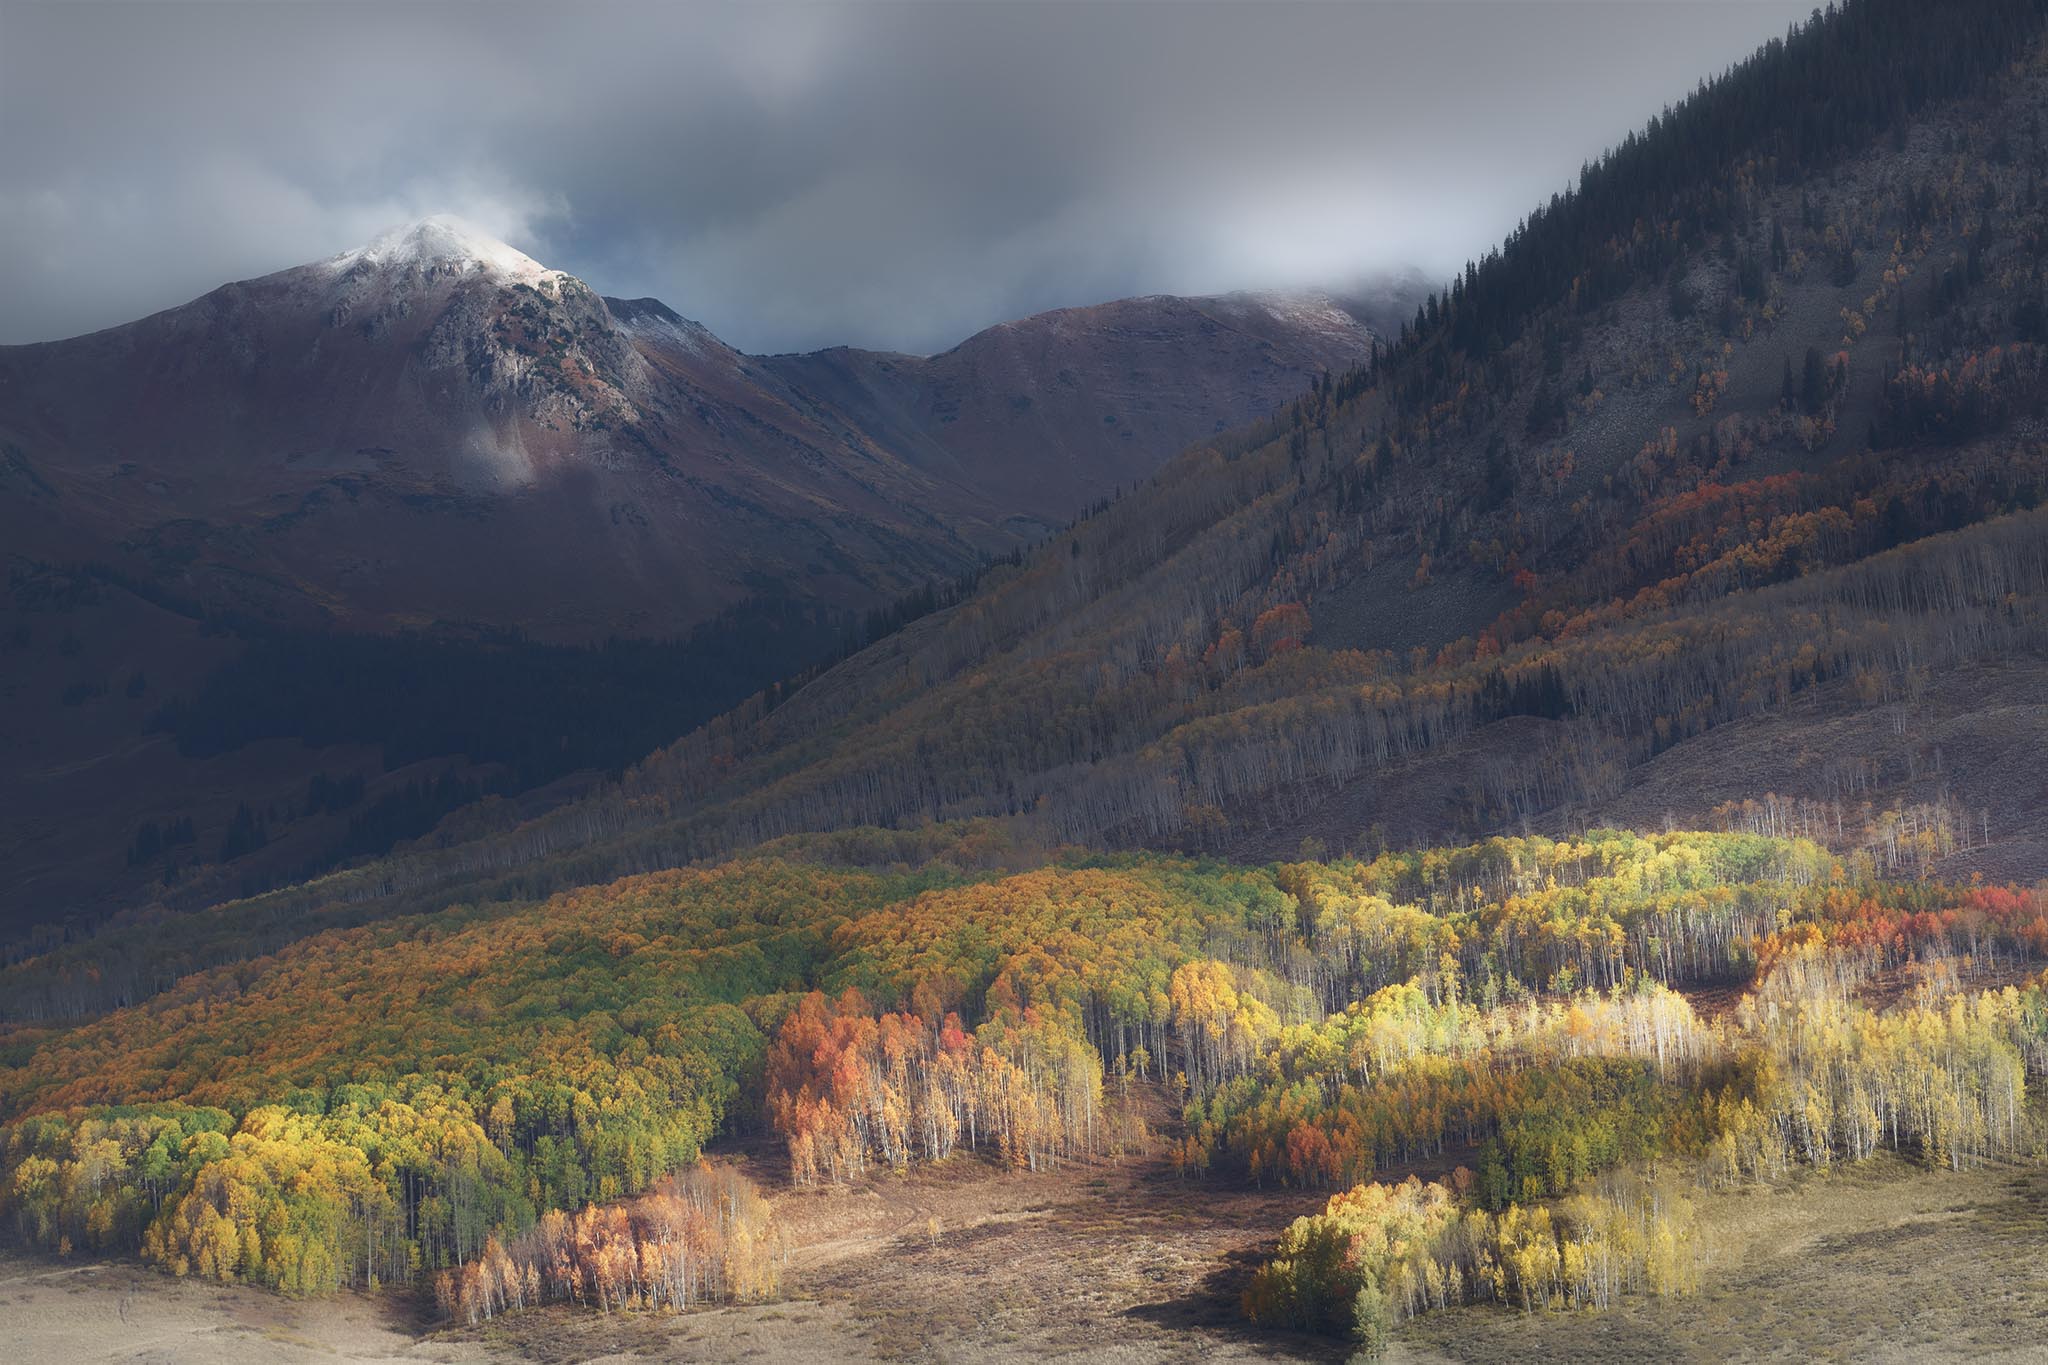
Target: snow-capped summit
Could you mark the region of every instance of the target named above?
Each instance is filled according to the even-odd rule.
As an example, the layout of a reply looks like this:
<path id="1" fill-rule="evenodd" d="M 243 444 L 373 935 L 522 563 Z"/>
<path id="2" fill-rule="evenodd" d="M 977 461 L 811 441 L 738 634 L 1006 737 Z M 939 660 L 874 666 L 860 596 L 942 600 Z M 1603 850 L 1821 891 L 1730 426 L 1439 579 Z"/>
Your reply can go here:
<path id="1" fill-rule="evenodd" d="M 337 275 L 360 266 L 387 269 L 442 267 L 485 273 L 505 281 L 530 283 L 561 274 L 459 218 L 448 215 L 436 215 L 385 232 L 366 245 L 330 258 L 326 264 Z"/>

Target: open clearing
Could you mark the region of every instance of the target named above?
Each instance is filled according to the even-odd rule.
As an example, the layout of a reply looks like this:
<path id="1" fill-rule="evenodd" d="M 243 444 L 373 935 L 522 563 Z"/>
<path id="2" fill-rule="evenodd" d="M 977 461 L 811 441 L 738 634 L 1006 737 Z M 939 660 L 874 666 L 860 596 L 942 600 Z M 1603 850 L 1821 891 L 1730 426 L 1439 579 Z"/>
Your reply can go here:
<path id="1" fill-rule="evenodd" d="M 524 1361 L 545 1365 L 590 1361 L 1003 1361 L 1068 1357 L 1118 1361 L 1341 1360 L 1341 1343 L 1255 1332 L 1236 1320 L 1235 1295 L 1284 1222 L 1321 1202 L 1312 1195 L 1180 1182 L 1158 1160 L 1076 1167 L 1037 1177 L 966 1159 L 849 1189 L 776 1195 L 790 1250 L 783 1303 L 682 1315 L 606 1315 L 555 1308 L 504 1318 L 480 1330 L 430 1331 L 403 1295 L 292 1302 L 257 1291 L 182 1283 L 134 1266 L 0 1257 L 0 1348 L 21 1361 Z M 1426 1317 L 1403 1328 L 1391 1361 L 1811 1359 L 1815 1360 L 2048 1359 L 2048 1165 L 2004 1165 L 1956 1175 L 1883 1159 L 1804 1177 L 1784 1187 L 1705 1197 L 1700 1207 L 1711 1258 L 1702 1295 L 1681 1301 L 1636 1300 L 1607 1315 L 1470 1310 Z"/>
<path id="2" fill-rule="evenodd" d="M 1784 1189 L 1755 1189 L 1701 1201 L 1702 1224 L 1715 1255 L 1701 1294 L 1688 1300 L 1635 1300 L 1608 1314 L 1548 1315 L 1532 1319 L 1501 1311 L 1438 1315 L 1409 1325 L 1390 1361 L 1501 1361 L 1533 1358 L 1582 1361 L 1755 1359 L 1817 1361 L 2048 1360 L 2048 1168 L 2039 1164 L 1995 1166 L 1964 1174 L 1932 1173 L 1884 1156 L 1855 1167 L 1808 1175 Z"/>

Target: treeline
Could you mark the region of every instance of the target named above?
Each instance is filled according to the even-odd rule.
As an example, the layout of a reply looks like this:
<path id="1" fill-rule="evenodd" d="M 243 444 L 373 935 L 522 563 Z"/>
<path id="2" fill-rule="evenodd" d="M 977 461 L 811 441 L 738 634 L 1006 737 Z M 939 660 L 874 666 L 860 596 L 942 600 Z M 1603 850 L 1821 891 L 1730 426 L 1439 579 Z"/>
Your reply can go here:
<path id="1" fill-rule="evenodd" d="M 1477 1169 L 1481 1196 L 1489 1207 L 1563 1194 L 1590 1174 L 1668 1150 L 1701 1150 L 1715 1131 L 1689 1098 L 1694 1088 L 1722 1083 L 1732 1052 L 1725 1041 L 1700 1025 L 1683 999 L 1654 985 L 1548 1004 L 1483 1008 L 1450 1000 L 1433 1007 L 1417 986 L 1389 988 L 1319 1025 L 1287 1031 L 1269 1040 L 1254 1067 L 1188 1105 L 1180 1166 L 1193 1173 L 1219 1166 L 1258 1179 L 1316 1188 L 1362 1182 L 1386 1167 L 1438 1160 L 1455 1148 Z"/>
<path id="2" fill-rule="evenodd" d="M 1323 1212 L 1298 1219 L 1281 1237 L 1275 1258 L 1256 1273 L 1242 1300 L 1245 1314 L 1257 1322 L 1349 1336 L 1366 1356 L 1379 1355 L 1400 1323 L 1423 1313 L 1492 1302 L 1531 1311 L 1611 1308 L 1625 1293 L 1688 1294 L 1697 1288 L 1702 1258 L 1690 1200 L 1679 1181 L 1615 1175 L 1593 1189 L 1549 1204 L 1508 1206 L 1493 1214 L 1467 1205 L 1470 1173 L 1460 1169 L 1446 1182 L 1362 1185 L 1331 1197 Z"/>
<path id="3" fill-rule="evenodd" d="M 1811 943 L 1777 960 L 1758 995 L 1744 1002 L 1741 1023 L 1765 1063 L 1755 1102 L 1738 1116 L 1723 1114 L 1719 1154 L 1738 1170 L 1760 1175 L 1795 1161 L 1813 1166 L 1868 1156 L 1881 1148 L 1911 1152 L 1958 1170 L 2025 1151 L 2031 1139 L 2023 1104 L 2027 1076 L 2048 1073 L 2048 996 L 2041 983 L 1968 995 L 1947 982 L 1910 1004 L 1880 1013 L 1860 1003 L 1853 994 L 1858 954 Z"/>
<path id="4" fill-rule="evenodd" d="M 1096 1154 L 1112 1134 L 1103 1114 L 1103 1076 L 1100 1055 L 1072 1033 L 1033 1010 L 1002 1009 L 970 1034 L 954 1012 L 933 1023 L 910 1013 L 873 1014 L 856 992 L 849 992 L 833 1003 L 817 992 L 805 997 L 783 1024 L 768 1057 L 765 1085 L 766 1112 L 788 1142 L 793 1180 L 801 1185 L 859 1177 L 875 1162 L 900 1171 L 914 1160 L 940 1161 L 957 1150 L 989 1149 L 1031 1171 L 1052 1169 L 1065 1160 Z"/>
<path id="5" fill-rule="evenodd" d="M 1256 1321 L 1351 1336 L 1368 1355 L 1378 1355 L 1399 1322 L 1425 1312 L 1487 1301 L 1523 1308 L 1606 1308 L 1627 1292 L 1684 1293 L 1696 1286 L 1699 1260 L 1688 1194 L 1701 1186 L 1745 1182 L 1890 1149 L 1955 1169 L 2035 1151 L 2041 1134 L 2025 1103 L 2026 1079 L 2048 1073 L 2048 975 L 2025 986 L 1970 993 L 1960 989 L 1949 958 L 1928 962 L 1914 997 L 1889 1011 L 1872 1010 L 1859 997 L 1875 971 L 1875 950 L 1814 943 L 1776 959 L 1730 1023 L 1705 1030 L 1711 1051 L 1732 1061 L 1665 1090 L 1666 1111 L 1647 1121 L 1596 1093 L 1569 1094 L 1563 1105 L 1547 1105 L 1543 1087 L 1502 1111 L 1499 1140 L 1484 1144 L 1477 1173 L 1460 1165 L 1444 1183 L 1360 1184 L 1332 1198 L 1324 1213 L 1295 1221 L 1245 1294 L 1244 1311 Z M 1376 1081 L 1396 1107 L 1416 1107 L 1456 1126 L 1461 1115 L 1431 1107 L 1397 1072 Z M 1502 1149 L 1523 1148 L 1532 1129 L 1538 1162 L 1518 1179 L 1502 1168 Z M 1614 1037 L 1572 1022 L 1561 1035 L 1597 1051 L 1615 1048 Z M 1299 1126 L 1289 1137 L 1290 1156 L 1315 1150 Z M 1634 1141 L 1612 1146 L 1603 1138 L 1634 1121 Z M 1299 1122 L 1331 1127 L 1311 1114 Z"/>
<path id="6" fill-rule="evenodd" d="M 2048 956 L 2048 923 L 2038 896 L 2008 890 L 1842 879 L 1842 868 L 1814 846 L 1751 838 L 1618 837 L 1565 845 L 1529 839 L 1276 870 L 1269 891 L 1230 886 L 1233 914 L 1184 919 L 1171 880 L 1107 878 L 1091 870 L 1027 875 L 931 895 L 840 928 L 840 976 L 910 1009 L 850 1018 L 851 1005 L 798 1020 L 775 1115 L 807 1175 L 855 1172 L 870 1152 L 894 1164 L 946 1154 L 974 1121 L 969 1020 L 1028 1008 L 1101 1056 L 1100 1075 L 1161 1074 L 1187 1097 L 1178 1164 L 1192 1175 L 1223 1167 L 1257 1179 L 1324 1186 L 1358 1182 L 1387 1167 L 1465 1153 L 1487 1206 L 1559 1196 L 1598 1171 L 1663 1154 L 1763 1153 L 1776 1163 L 1827 1159 L 1796 1127 L 1814 1103 L 1812 1089 L 1762 1026 L 1703 1023 L 1668 984 L 1745 982 L 1812 951 L 1894 972 L 1924 961 L 1970 960 L 1996 971 Z M 1884 1041 L 1932 1027 L 1916 1014 L 1874 1025 L 1864 1005 L 1845 1006 L 1868 1045 L 1837 1079 L 1844 1093 L 1899 1095 L 1899 1069 L 1943 1118 L 1884 1111 L 1885 1145 L 1941 1158 L 2016 1151 L 2018 1128 L 1992 1108 L 2019 1095 L 2004 1061 L 2023 1053 L 2038 992 L 1997 997 L 2006 1032 L 1979 1069 L 1932 1074 Z M 817 1134 L 856 1156 L 820 1158 Z M 1830 1136 L 1827 1151 L 1860 1156 L 1868 1150 Z"/>
<path id="7" fill-rule="evenodd" d="M 712 1303 L 756 1301 L 774 1296 L 784 1252 L 764 1198 L 750 1181 L 730 1167 L 700 1162 L 633 1198 L 568 1214 L 552 1210 L 508 1244 L 490 1235 L 477 1258 L 435 1277 L 435 1301 L 445 1316 L 474 1326 L 502 1313 L 565 1301 L 606 1311 L 632 1309 L 680 1311 Z"/>
<path id="8" fill-rule="evenodd" d="M 192 976 L 148 1006 L 76 1028 L 18 1035 L 1 1069 L 0 1216 L 39 1247 L 138 1253 L 169 1269 L 308 1293 L 343 1285 L 402 1282 L 475 1263 L 494 1234 L 507 1248 L 545 1213 L 610 1204 L 694 1163 L 730 1113 L 753 1113 L 780 990 L 817 972 L 833 919 L 951 880 L 945 872 L 884 875 L 759 862 L 708 873 L 673 873 L 509 910 L 450 909 L 428 918 L 323 933 L 257 965 Z"/>
<path id="9" fill-rule="evenodd" d="M 252 1283 L 298 1295 L 405 1282 L 420 1268 L 459 1264 L 481 1253 L 490 1228 L 532 1216 L 501 1155 L 471 1118 L 442 1106 L 387 1101 L 368 1109 L 347 1101 L 323 1115 L 264 1105 L 236 1119 L 223 1110 L 177 1103 L 28 1118 L 7 1129 L 5 1206 L 18 1238 L 30 1245 L 57 1252 L 137 1253 L 174 1274 Z"/>
<path id="10" fill-rule="evenodd" d="M 1932 801 L 1878 810 L 1869 800 L 1852 805 L 1834 798 L 1787 798 L 1768 792 L 1764 797 L 1724 803 L 1712 812 L 1721 828 L 1786 837 L 1825 840 L 1836 845 L 1854 847 L 1876 871 L 1889 876 L 1928 876 L 1939 860 L 1989 846 L 1989 810 L 1965 811 L 1943 794 Z M 1861 765 L 1851 765 L 1842 778 L 1846 784 L 1869 780 Z"/>

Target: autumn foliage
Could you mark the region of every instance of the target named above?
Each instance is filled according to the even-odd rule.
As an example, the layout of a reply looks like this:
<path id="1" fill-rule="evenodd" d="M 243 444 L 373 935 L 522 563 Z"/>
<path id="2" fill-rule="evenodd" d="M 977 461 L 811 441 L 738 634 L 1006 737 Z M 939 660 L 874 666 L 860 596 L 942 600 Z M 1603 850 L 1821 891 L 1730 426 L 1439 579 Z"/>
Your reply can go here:
<path id="1" fill-rule="evenodd" d="M 1603 831 L 1250 868 L 1174 856 L 1081 854 L 1022 873 L 942 862 L 884 872 L 775 856 L 633 878 L 532 903 L 468 908 L 312 936 L 258 962 L 197 975 L 145 1004 L 98 1021 L 22 1034 L 0 1075 L 0 1217 L 19 1240 L 58 1251 L 136 1254 L 172 1272 L 306 1293 L 395 1282 L 434 1285 L 461 1319 L 556 1298 L 600 1308 L 667 1307 L 767 1292 L 775 1236 L 744 1186 L 697 1166 L 704 1144 L 740 1112 L 774 1125 L 798 1183 L 853 1181 L 974 1151 L 1033 1171 L 1154 1150 L 1142 1114 L 1179 1107 L 1169 1158 L 1183 1175 L 1344 1190 L 1406 1163 L 1469 1168 L 1461 1207 L 1493 1214 L 1567 1198 L 1610 1173 L 1676 1157 L 1729 1182 L 1893 1149 L 1932 1164 L 1967 1165 L 2025 1148 L 2027 1086 L 2048 1067 L 2048 1010 L 2038 981 L 2048 922 L 2038 890 L 1894 880 L 1805 840 L 1744 832 L 1646 836 Z M 1746 987 L 1752 1003 L 1703 1019 L 1684 992 Z"/>
<path id="2" fill-rule="evenodd" d="M 779 1278 L 781 1251 L 765 1201 L 752 1183 L 733 1169 L 700 1163 L 631 1199 L 568 1214 L 553 1210 L 508 1244 L 493 1234 L 476 1257 L 434 1279 L 437 1302 L 448 1317 L 475 1324 L 501 1313 L 551 1302 L 573 1302 L 606 1311 L 635 1308 L 680 1311 L 710 1303 L 760 1300 L 772 1296 Z"/>
<path id="3" fill-rule="evenodd" d="M 1351 1335 L 1375 1353 L 1397 1323 L 1420 1314 L 1473 1303 L 1495 1303 L 1527 1310 L 1611 1307 L 1626 1293 L 1684 1294 L 1697 1287 L 1699 1268 L 1690 1201 L 1677 1181 L 1618 1177 L 1603 1181 L 1593 1190 L 1548 1204 L 1510 1205 L 1493 1214 L 1467 1206 L 1461 1195 L 1471 1173 L 1460 1170 L 1444 1183 L 1363 1184 L 1332 1197 L 1322 1212 L 1299 1219 L 1280 1238 L 1277 1255 L 1255 1275 L 1243 1298 L 1246 1314 L 1259 1322 Z"/>
<path id="4" fill-rule="evenodd" d="M 767 1059 L 767 1110 L 788 1140 L 793 1177 L 800 1185 L 859 1176 L 873 1163 L 900 1170 L 914 1160 L 941 1160 L 957 1149 L 991 1149 L 1020 1166 L 1039 1171 L 1096 1151 L 1103 1137 L 1101 1060 L 1093 1048 L 1034 1008 L 1006 1008 L 970 1035 L 955 1012 L 933 1022 L 905 1012 L 871 1016 L 856 992 L 832 1002 L 816 992 L 804 998 L 783 1025 Z"/>

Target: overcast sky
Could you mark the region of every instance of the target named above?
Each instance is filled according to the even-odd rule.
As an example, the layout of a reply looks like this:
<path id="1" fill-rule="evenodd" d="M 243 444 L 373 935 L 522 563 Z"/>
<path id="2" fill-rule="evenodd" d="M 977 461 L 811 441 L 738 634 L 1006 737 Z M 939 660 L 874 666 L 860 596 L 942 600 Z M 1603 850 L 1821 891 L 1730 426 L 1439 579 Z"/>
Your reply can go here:
<path id="1" fill-rule="evenodd" d="M 1413 265 L 1439 276 L 1505 234 L 1524 210 L 1573 178 L 1581 162 L 1811 9 L 1772 0 L 1428 0 L 1406 4 L 692 4 L 579 6 L 164 3 L 0 6 L 0 343 L 73 335 L 188 300 L 220 283 L 326 257 L 411 217 L 454 212 L 609 294 L 654 295 L 751 351 L 843 343 L 930 352 L 1004 317 L 1131 294 L 1336 283 Z"/>

